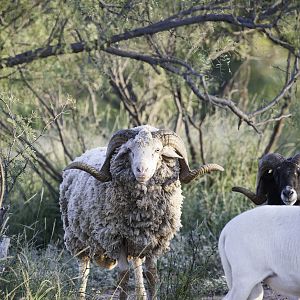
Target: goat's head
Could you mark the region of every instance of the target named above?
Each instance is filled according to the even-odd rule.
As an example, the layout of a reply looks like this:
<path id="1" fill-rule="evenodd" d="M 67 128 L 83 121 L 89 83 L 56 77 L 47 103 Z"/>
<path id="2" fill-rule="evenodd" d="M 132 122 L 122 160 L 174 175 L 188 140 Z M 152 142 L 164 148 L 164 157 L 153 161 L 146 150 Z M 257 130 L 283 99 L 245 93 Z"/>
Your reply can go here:
<path id="1" fill-rule="evenodd" d="M 111 180 L 110 167 L 110 161 L 115 151 L 118 151 L 115 159 L 119 158 L 123 155 L 129 155 L 132 171 L 137 181 L 141 183 L 146 183 L 154 174 L 157 168 L 158 163 L 162 157 L 175 158 L 179 159 L 180 167 L 180 182 L 187 183 L 195 178 L 211 171 L 218 170 L 223 171 L 224 169 L 220 166 L 216 164 L 208 164 L 193 170 L 189 168 L 186 149 L 184 143 L 178 135 L 174 131 L 163 130 L 151 131 L 146 127 L 140 130 L 132 129 L 118 131 L 112 136 L 107 149 L 106 158 L 100 171 L 86 164 L 78 162 L 71 163 L 65 170 L 72 169 L 80 169 L 89 173 L 97 179 L 103 182 Z"/>
<path id="2" fill-rule="evenodd" d="M 256 194 L 244 188 L 238 187 L 234 187 L 233 190 L 244 194 L 252 201 L 256 204 L 261 204 L 267 200 L 269 202 L 277 200 L 269 198 L 277 198 L 287 205 L 293 205 L 296 201 L 300 199 L 300 154 L 297 154 L 293 157 L 287 159 L 278 153 L 272 153 L 264 156 L 260 159 L 257 177 L 256 190 Z"/>

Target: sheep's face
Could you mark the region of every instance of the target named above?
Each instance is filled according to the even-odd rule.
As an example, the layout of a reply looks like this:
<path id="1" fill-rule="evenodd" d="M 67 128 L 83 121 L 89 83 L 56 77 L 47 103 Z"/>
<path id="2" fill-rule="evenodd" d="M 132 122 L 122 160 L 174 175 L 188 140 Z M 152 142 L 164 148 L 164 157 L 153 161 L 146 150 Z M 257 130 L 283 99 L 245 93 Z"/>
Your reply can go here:
<path id="1" fill-rule="evenodd" d="M 300 193 L 300 168 L 295 164 L 287 160 L 278 166 L 274 171 L 274 179 L 278 187 L 280 194 L 281 200 L 287 205 L 293 205 L 297 200 Z"/>
<path id="2" fill-rule="evenodd" d="M 128 141 L 120 148 L 117 158 L 126 153 L 128 153 L 132 171 L 135 177 L 138 182 L 144 184 L 151 179 L 158 167 L 161 161 L 162 156 L 165 156 L 173 158 L 183 158 L 177 154 L 173 148 L 166 146 L 164 148 L 162 143 L 158 138 L 153 138 L 149 130 L 141 130 L 134 139 Z"/>

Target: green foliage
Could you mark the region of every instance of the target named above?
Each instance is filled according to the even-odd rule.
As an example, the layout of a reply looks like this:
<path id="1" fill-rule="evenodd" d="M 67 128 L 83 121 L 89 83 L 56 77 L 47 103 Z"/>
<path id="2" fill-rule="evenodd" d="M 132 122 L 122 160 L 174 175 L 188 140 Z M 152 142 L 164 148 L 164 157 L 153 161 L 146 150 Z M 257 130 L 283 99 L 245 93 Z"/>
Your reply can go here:
<path id="1" fill-rule="evenodd" d="M 61 217 L 57 201 L 48 191 L 45 195 L 43 190 L 39 193 L 35 193 L 24 202 L 23 198 L 17 201 L 17 197 L 12 204 L 11 209 L 13 212 L 10 217 L 8 230 L 7 234 L 11 236 L 18 235 L 19 232 L 24 232 L 29 241 L 30 239 L 36 247 L 46 248 L 49 242 L 53 242 L 62 241 L 63 232 L 62 229 Z M 29 189 L 25 192 L 29 195 L 38 189 L 38 178 L 34 178 L 32 182 L 26 181 L 22 183 Z"/>
<path id="2" fill-rule="evenodd" d="M 64 250 L 59 250 L 56 246 L 50 245 L 46 249 L 38 250 L 26 239 L 24 235 L 20 235 L 14 240 L 11 249 L 11 257 L 6 261 L 5 270 L 1 275 L 0 280 L 0 293 L 1 299 L 10 300 L 17 299 L 36 300 L 57 299 L 55 300 L 70 299 L 76 299 L 75 284 L 77 274 L 75 267 L 70 264 L 70 259 Z"/>

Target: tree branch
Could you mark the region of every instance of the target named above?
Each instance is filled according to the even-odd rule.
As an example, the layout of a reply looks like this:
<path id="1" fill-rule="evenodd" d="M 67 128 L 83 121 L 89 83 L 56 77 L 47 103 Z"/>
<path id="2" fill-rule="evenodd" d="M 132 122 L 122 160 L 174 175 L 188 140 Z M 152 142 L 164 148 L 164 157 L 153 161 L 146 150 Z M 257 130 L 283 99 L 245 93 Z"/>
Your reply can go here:
<path id="1" fill-rule="evenodd" d="M 298 59 L 296 56 L 295 60 L 294 69 L 290 78 L 286 83 L 277 96 L 267 105 L 257 110 L 250 114 L 249 113 L 250 117 L 254 117 L 265 112 L 271 108 L 275 105 L 289 92 L 291 88 L 295 83 L 297 79 L 300 75 L 300 71 L 298 68 Z"/>
<path id="2" fill-rule="evenodd" d="M 194 11 L 190 9 L 188 10 L 179 12 L 178 14 L 166 19 L 147 26 L 138 28 L 111 36 L 109 40 L 101 39 L 88 42 L 78 42 L 67 45 L 59 44 L 53 46 L 49 46 L 23 52 L 13 57 L 4 58 L 0 60 L 0 69 L 11 67 L 25 63 L 28 63 L 38 59 L 45 58 L 52 56 L 70 53 L 77 53 L 85 51 L 89 52 L 96 49 L 101 49 L 103 50 L 108 46 L 115 43 L 157 33 L 184 26 L 209 22 L 223 22 L 245 28 L 254 29 L 265 29 L 272 28 L 273 24 L 269 23 L 257 24 L 251 19 L 239 16 L 234 16 L 231 14 L 207 14 L 183 18 L 182 17 L 185 13 L 190 14 Z"/>
<path id="3" fill-rule="evenodd" d="M 201 100 L 222 108 L 226 108 L 230 110 L 242 121 L 254 128 L 255 131 L 259 133 L 255 123 L 255 118 L 256 116 L 265 112 L 279 102 L 295 83 L 300 74 L 298 67 L 298 60 L 296 57 L 295 60 L 293 74 L 288 82 L 284 86 L 278 95 L 266 106 L 259 109 L 251 113 L 246 113 L 240 109 L 234 101 L 208 94 L 203 76 L 186 63 L 178 59 L 169 58 L 145 55 L 131 51 L 126 51 L 116 48 L 110 47 L 104 50 L 104 51 L 118 56 L 130 58 L 145 62 L 151 65 L 158 65 L 167 71 L 180 76 L 183 77 L 187 84 L 196 96 Z M 202 85 L 204 89 L 204 93 L 201 92 L 193 78 L 193 76 L 197 79 L 201 78 Z"/>

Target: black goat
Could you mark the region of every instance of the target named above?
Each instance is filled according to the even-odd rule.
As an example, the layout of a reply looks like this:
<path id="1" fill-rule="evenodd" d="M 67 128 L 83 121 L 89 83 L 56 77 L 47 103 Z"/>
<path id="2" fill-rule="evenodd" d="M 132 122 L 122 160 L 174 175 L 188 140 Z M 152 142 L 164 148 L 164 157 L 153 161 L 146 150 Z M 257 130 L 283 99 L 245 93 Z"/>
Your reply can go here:
<path id="1" fill-rule="evenodd" d="M 243 187 L 233 187 L 232 191 L 241 193 L 248 197 L 253 202 L 257 205 L 263 204 L 265 202 L 270 205 L 300 205 L 300 154 L 299 154 L 287 159 L 278 153 L 272 153 L 263 156 L 259 161 L 259 165 L 256 186 L 256 194 Z"/>

